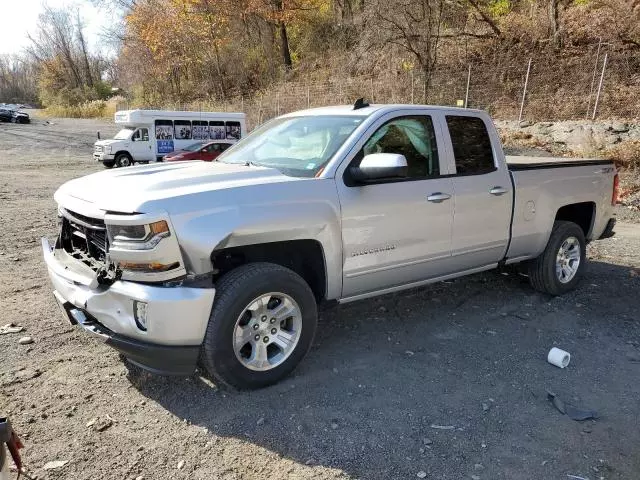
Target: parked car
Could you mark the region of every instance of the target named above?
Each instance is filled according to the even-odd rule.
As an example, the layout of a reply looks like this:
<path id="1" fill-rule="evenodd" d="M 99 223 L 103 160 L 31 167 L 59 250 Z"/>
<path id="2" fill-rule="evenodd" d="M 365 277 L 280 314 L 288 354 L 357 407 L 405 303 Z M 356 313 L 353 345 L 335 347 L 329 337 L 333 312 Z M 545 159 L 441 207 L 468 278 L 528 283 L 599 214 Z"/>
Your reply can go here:
<path id="1" fill-rule="evenodd" d="M 260 388 L 280 380 L 294 369 L 310 348 L 317 325 L 319 303 L 353 301 L 518 263 L 535 289 L 553 296 L 574 290 L 586 270 L 586 243 L 613 235 L 618 182 L 612 161 L 556 158 L 505 157 L 498 134 L 488 114 L 478 110 L 412 105 L 368 105 L 358 101 L 355 106 L 327 107 L 286 114 L 263 125 L 213 162 L 140 167 L 98 173 L 66 182 L 55 194 L 62 226 L 54 248 L 43 238 L 44 256 L 55 295 L 69 321 L 98 336 L 135 363 L 157 373 L 192 374 L 198 362 L 215 380 L 243 389 Z"/>
<path id="2" fill-rule="evenodd" d="M 213 161 L 223 152 L 234 144 L 231 142 L 223 141 L 205 142 L 201 142 L 195 143 L 181 150 L 175 151 L 168 154 L 163 158 L 163 161 L 167 162 L 189 160 L 194 160 Z"/>
<path id="3" fill-rule="evenodd" d="M 30 123 L 30 119 L 29 115 L 21 111 L 7 108 L 8 107 L 0 107 L 0 121 L 6 122 L 19 123 Z"/>

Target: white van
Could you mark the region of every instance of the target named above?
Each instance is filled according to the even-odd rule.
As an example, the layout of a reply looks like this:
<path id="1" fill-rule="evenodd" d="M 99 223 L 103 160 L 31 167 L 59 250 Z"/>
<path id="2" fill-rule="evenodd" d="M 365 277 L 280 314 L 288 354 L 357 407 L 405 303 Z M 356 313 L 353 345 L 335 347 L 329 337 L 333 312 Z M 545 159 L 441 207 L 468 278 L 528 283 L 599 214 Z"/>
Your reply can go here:
<path id="1" fill-rule="evenodd" d="M 239 113 L 170 111 L 150 110 L 129 110 L 115 112 L 115 123 L 124 126 L 112 139 L 95 141 L 93 159 L 102 162 L 107 169 L 116 166 L 129 166 L 136 162 L 145 163 L 152 161 L 160 161 L 165 154 L 178 150 L 198 142 L 223 139 L 234 142 L 240 139 L 246 132 L 245 113 Z"/>

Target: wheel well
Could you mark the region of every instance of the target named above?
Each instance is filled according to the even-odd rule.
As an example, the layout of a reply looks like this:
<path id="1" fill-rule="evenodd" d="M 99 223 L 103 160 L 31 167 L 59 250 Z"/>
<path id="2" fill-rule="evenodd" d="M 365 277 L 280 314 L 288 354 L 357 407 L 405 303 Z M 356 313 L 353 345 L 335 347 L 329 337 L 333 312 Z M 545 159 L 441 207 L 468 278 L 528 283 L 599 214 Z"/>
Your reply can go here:
<path id="1" fill-rule="evenodd" d="M 580 226 L 583 231 L 586 239 L 587 238 L 591 230 L 595 214 L 595 203 L 591 202 L 583 202 L 581 203 L 572 204 L 561 207 L 556 214 L 555 220 L 559 220 L 570 221 Z"/>
<path id="2" fill-rule="evenodd" d="M 267 262 L 277 264 L 293 270 L 305 280 L 312 290 L 318 303 L 326 297 L 326 274 L 323 250 L 321 244 L 315 240 L 295 240 L 286 241 L 226 248 L 227 249 L 212 251 L 211 258 L 215 270 L 214 281 L 226 273 L 237 267 L 248 263 L 259 262 Z"/>
<path id="3" fill-rule="evenodd" d="M 128 151 L 118 151 L 114 154 L 114 158 L 115 158 L 119 155 L 124 154 L 128 156 L 131 160 L 132 157 Z"/>

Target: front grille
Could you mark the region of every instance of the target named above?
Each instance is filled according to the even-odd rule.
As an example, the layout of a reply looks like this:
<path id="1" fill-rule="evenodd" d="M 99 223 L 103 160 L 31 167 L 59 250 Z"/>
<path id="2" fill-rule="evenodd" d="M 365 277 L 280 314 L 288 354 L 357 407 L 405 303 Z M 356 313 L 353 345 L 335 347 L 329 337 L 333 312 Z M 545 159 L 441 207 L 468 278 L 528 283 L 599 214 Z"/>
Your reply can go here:
<path id="1" fill-rule="evenodd" d="M 103 146 L 95 146 L 95 150 L 93 150 L 97 153 L 101 153 L 103 150 Z"/>
<path id="2" fill-rule="evenodd" d="M 62 248 L 71 256 L 82 262 L 91 268 L 96 272 L 105 266 L 106 260 L 106 254 L 108 250 L 108 242 L 106 232 L 106 226 L 102 220 L 85 216 L 69 210 L 62 210 L 63 217 L 60 238 Z"/>

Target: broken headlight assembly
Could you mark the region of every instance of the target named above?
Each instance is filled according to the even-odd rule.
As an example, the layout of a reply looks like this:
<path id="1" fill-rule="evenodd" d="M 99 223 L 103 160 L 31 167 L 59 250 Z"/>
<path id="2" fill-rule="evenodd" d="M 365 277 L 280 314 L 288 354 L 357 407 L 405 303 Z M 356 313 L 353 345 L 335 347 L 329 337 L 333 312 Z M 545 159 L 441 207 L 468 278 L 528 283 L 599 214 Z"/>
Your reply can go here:
<path id="1" fill-rule="evenodd" d="M 110 245 L 116 248 L 127 250 L 150 250 L 156 247 L 161 240 L 171 236 L 168 224 L 164 219 L 153 223 L 141 225 L 107 225 Z"/>
<path id="2" fill-rule="evenodd" d="M 153 281 L 163 281 L 174 278 L 184 273 L 180 251 L 176 239 L 172 234 L 168 220 L 160 220 L 148 223 L 111 223 L 106 219 L 109 244 L 109 254 L 110 260 L 122 273 L 122 278 L 126 280 Z"/>

